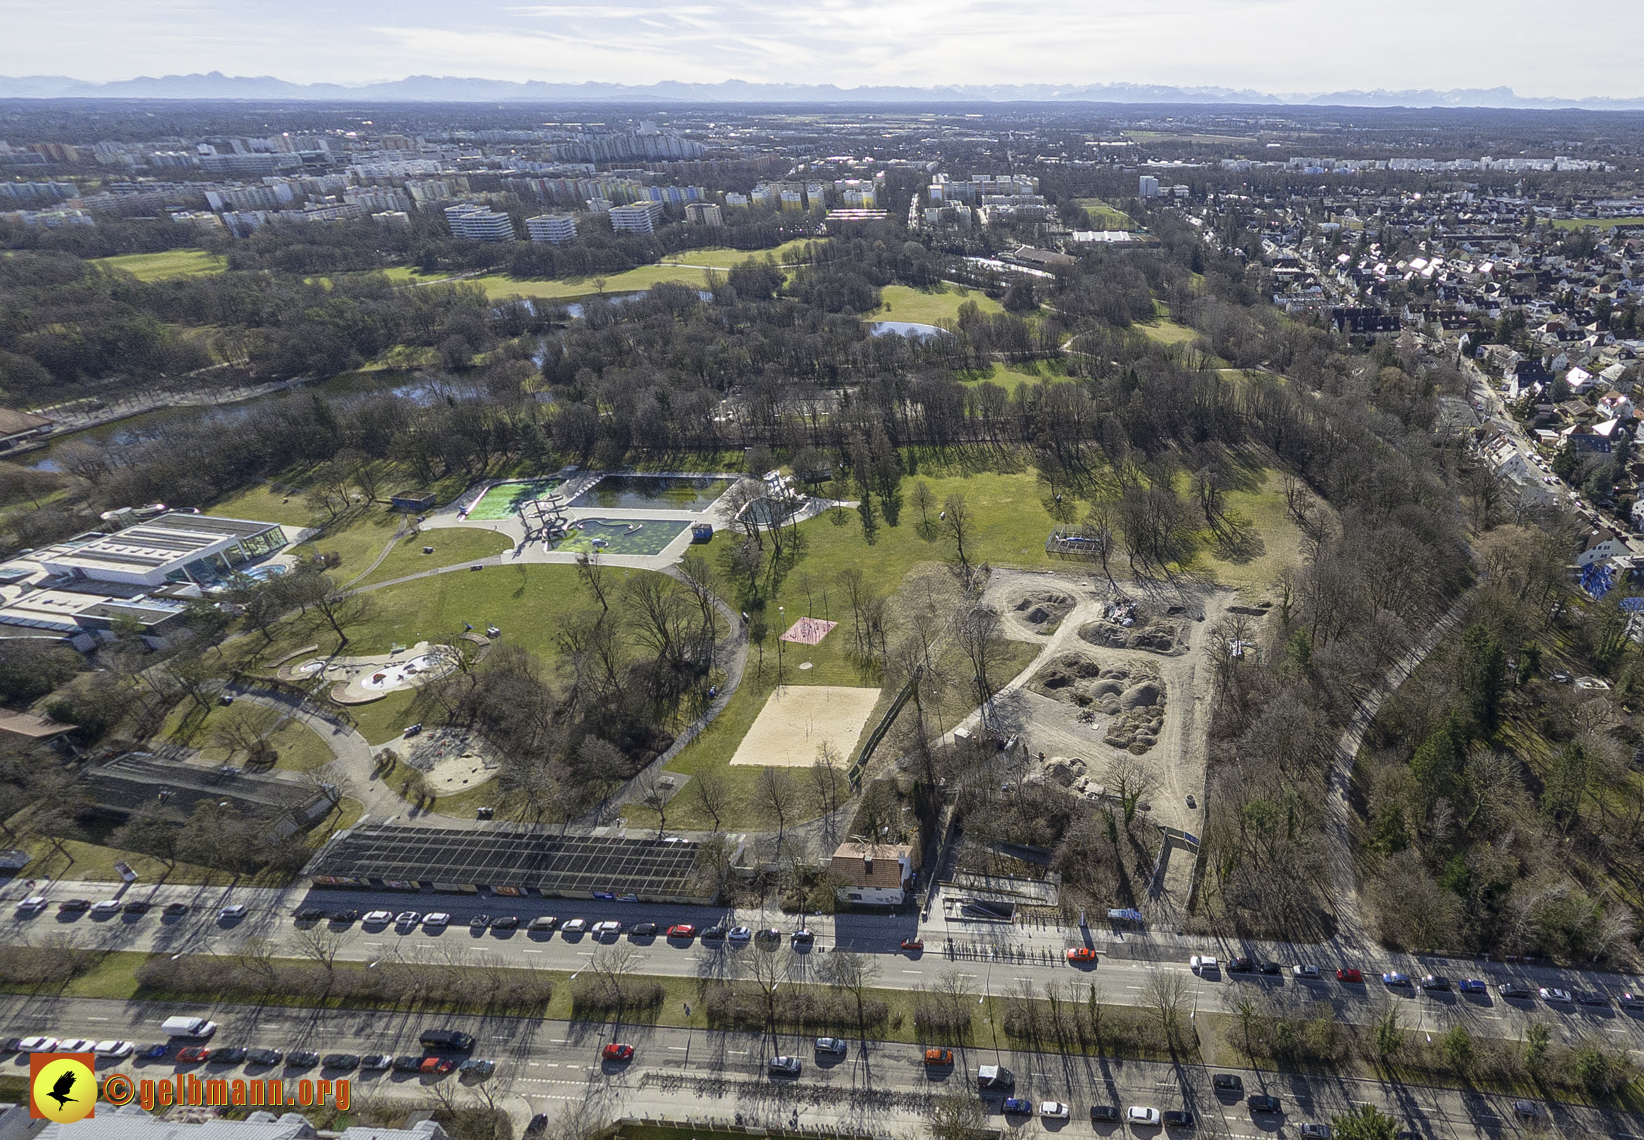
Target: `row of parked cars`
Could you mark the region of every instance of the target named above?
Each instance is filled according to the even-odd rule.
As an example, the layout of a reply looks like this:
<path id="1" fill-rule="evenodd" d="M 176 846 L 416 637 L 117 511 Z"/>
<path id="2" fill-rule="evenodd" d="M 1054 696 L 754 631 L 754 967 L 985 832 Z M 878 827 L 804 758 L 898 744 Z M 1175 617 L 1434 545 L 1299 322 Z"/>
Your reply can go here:
<path id="1" fill-rule="evenodd" d="M 1520 983 L 1499 983 L 1495 988 L 1505 999 L 1528 1000 L 1538 996 L 1547 1003 L 1558 1005 L 1574 1004 L 1609 1007 L 1611 1003 L 1609 996 L 1597 991 L 1569 990 L 1553 987 L 1532 988 Z M 1381 980 L 1388 988 L 1413 988 L 1431 992 L 1448 992 L 1453 988 L 1463 994 L 1487 994 L 1490 987 L 1487 982 L 1474 978 L 1463 978 L 1454 984 L 1445 976 L 1429 974 L 1417 979 L 1398 970 L 1381 973 Z M 1275 975 L 1283 971 L 1280 963 L 1237 956 L 1227 960 L 1227 973 L 1257 973 Z M 1218 971 L 1218 961 L 1214 956 L 1195 955 L 1190 958 L 1190 968 L 1202 976 Z M 1299 963 L 1291 967 L 1291 974 L 1301 980 L 1319 980 L 1323 974 L 1315 964 Z M 1335 971 L 1336 980 L 1345 984 L 1363 984 L 1365 980 L 1361 969 L 1343 966 Z M 1616 999 L 1622 1009 L 1644 1012 L 1644 994 L 1625 992 Z"/>
<path id="2" fill-rule="evenodd" d="M 139 916 L 157 909 L 168 918 L 190 914 L 190 903 L 175 902 L 159 906 L 148 901 L 111 899 L 96 902 L 83 898 L 72 898 L 59 902 L 56 908 L 58 915 L 89 914 L 93 917 L 110 917 L 116 914 Z M 18 917 L 31 917 L 41 913 L 49 907 L 50 901 L 46 896 L 34 895 L 21 900 L 16 907 Z M 243 918 L 248 911 L 244 905 L 219 908 L 219 918 Z"/>
<path id="3" fill-rule="evenodd" d="M 588 934 L 597 939 L 619 936 L 625 932 L 633 938 L 662 936 L 671 941 L 688 942 L 698 938 L 705 941 L 780 943 L 784 933 L 775 927 L 757 931 L 749 927 L 716 925 L 703 928 L 690 924 L 665 925 L 652 922 L 626 924 L 615 919 L 592 922 L 580 917 L 562 918 L 549 915 L 530 919 L 522 925 L 529 932 L 545 933 L 557 931 L 563 934 Z M 362 914 L 356 910 L 329 912 L 315 908 L 298 911 L 295 917 L 299 924 L 328 920 L 333 924 L 346 925 L 358 920 L 364 926 L 440 929 L 452 924 L 452 916 L 445 912 L 422 913 L 415 911 L 372 910 Z M 521 927 L 520 917 L 513 915 L 495 916 L 480 914 L 472 917 L 468 923 L 470 930 L 513 930 Z M 797 946 L 814 943 L 814 933 L 802 927 L 791 934 L 791 942 Z"/>

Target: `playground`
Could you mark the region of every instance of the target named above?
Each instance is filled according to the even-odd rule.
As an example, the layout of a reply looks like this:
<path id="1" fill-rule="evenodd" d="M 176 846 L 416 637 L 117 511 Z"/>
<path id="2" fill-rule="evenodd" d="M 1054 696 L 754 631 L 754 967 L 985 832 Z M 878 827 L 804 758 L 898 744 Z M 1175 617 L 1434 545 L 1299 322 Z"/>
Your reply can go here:
<path id="1" fill-rule="evenodd" d="M 832 746 L 842 765 L 851 756 L 882 692 L 877 688 L 837 686 L 785 685 L 774 690 L 729 762 L 733 765 L 807 767 L 816 762 L 820 746 L 825 742 Z"/>
<path id="2" fill-rule="evenodd" d="M 301 680 L 319 677 L 335 683 L 332 693 L 333 699 L 345 704 L 359 704 L 377 700 L 392 692 L 408 689 L 446 675 L 455 667 L 454 659 L 449 647 L 432 645 L 425 641 L 406 649 L 398 646 L 386 656 L 316 658 L 281 666 L 278 675 L 284 680 Z"/>

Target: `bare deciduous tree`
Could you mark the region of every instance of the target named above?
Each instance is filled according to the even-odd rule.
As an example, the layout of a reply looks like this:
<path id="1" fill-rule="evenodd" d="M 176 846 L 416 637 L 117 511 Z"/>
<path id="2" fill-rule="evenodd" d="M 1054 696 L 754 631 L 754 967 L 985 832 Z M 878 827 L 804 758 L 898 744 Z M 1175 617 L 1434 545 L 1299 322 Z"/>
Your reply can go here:
<path id="1" fill-rule="evenodd" d="M 774 817 L 778 826 L 777 844 L 779 851 L 784 840 L 786 823 L 797 807 L 797 791 L 790 775 L 784 769 L 768 766 L 762 769 L 756 783 L 755 796 L 756 802 Z"/>

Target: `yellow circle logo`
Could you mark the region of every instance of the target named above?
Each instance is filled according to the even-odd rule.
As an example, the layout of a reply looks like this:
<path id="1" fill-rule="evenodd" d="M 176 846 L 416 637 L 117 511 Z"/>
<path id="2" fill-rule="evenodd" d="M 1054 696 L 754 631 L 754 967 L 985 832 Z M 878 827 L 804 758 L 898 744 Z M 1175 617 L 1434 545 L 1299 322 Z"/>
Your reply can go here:
<path id="1" fill-rule="evenodd" d="M 31 1094 L 35 1107 L 45 1118 L 58 1123 L 77 1123 L 92 1113 L 97 1098 L 97 1083 L 91 1068 L 81 1061 L 70 1057 L 59 1057 L 42 1066 L 33 1078 Z"/>

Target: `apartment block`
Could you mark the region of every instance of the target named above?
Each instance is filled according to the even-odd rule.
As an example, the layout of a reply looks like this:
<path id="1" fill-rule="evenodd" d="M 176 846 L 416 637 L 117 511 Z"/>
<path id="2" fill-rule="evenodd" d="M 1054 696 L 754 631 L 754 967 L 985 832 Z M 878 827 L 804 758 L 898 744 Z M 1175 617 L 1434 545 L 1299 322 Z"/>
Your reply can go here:
<path id="1" fill-rule="evenodd" d="M 563 244 L 574 240 L 577 234 L 577 225 L 574 215 L 566 214 L 540 215 L 526 219 L 525 223 L 529 239 L 533 242 L 545 242 L 555 244 Z"/>
<path id="2" fill-rule="evenodd" d="M 654 233 L 656 225 L 661 221 L 664 208 L 662 203 L 645 201 L 628 205 L 612 207 L 608 213 L 614 231 L 644 234 Z"/>

